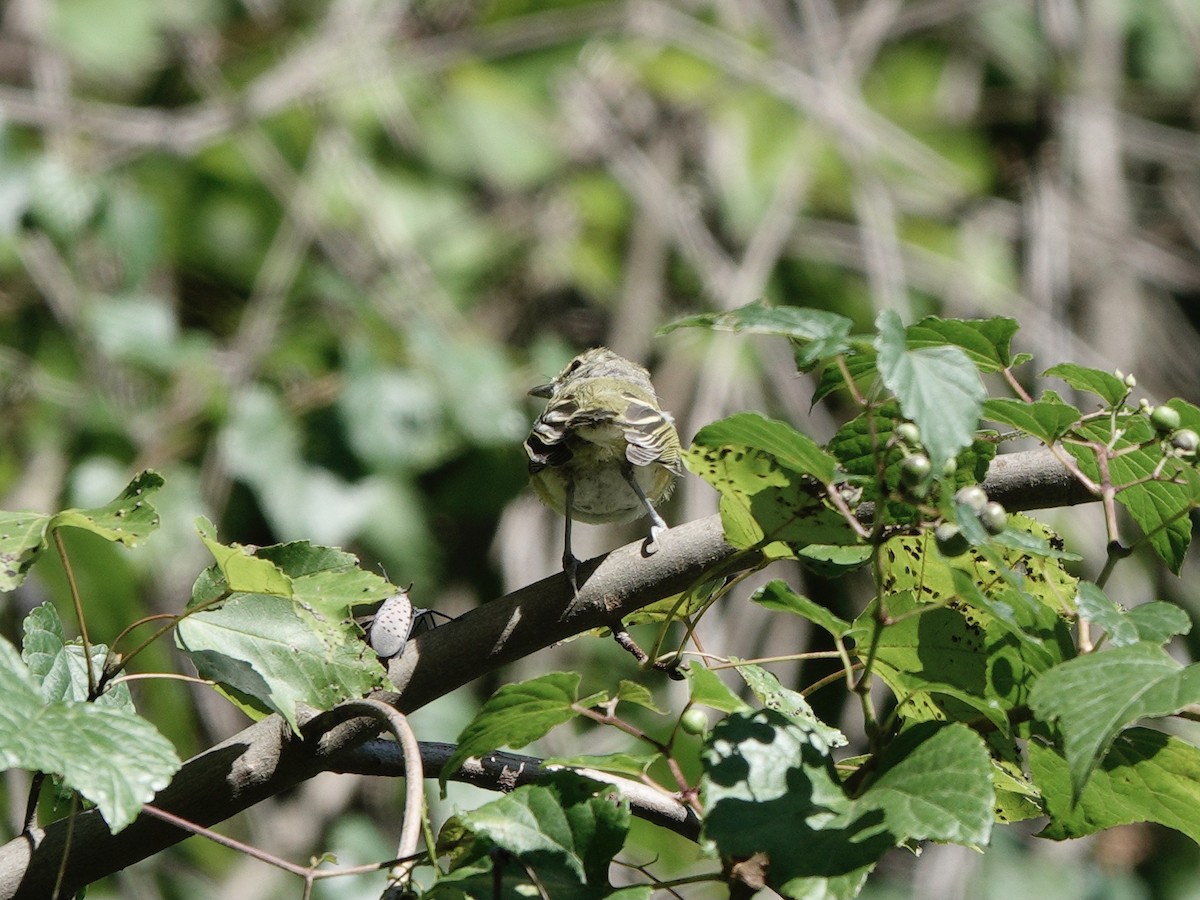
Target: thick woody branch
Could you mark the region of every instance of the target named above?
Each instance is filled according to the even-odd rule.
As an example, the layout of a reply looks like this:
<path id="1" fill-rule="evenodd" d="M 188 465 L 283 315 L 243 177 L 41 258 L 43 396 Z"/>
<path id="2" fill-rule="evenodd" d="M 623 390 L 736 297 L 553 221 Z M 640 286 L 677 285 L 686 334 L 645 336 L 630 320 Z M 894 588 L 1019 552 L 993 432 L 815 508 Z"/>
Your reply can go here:
<path id="1" fill-rule="evenodd" d="M 753 554 L 739 556 L 724 540 L 718 516 L 674 527 L 659 537 L 659 552 L 647 556 L 640 541 L 580 565 L 580 594 L 573 600 L 565 576 L 557 574 L 483 606 L 412 641 L 401 658 L 391 663 L 389 674 L 399 693 L 380 694 L 379 698 L 408 713 L 506 663 L 585 631 L 611 624 L 653 602 L 685 589 L 720 563 L 734 571 L 758 563 Z M 337 770 L 350 752 L 379 733 L 376 719 L 335 711 L 308 718 L 299 739 L 274 715 L 189 760 L 168 786 L 154 799 L 155 806 L 202 825 L 215 824 L 322 771 Z M 188 833 L 145 814 L 117 835 L 111 835 L 99 815 L 91 810 L 75 819 L 62 896 L 183 840 Z M 1063 506 L 1091 500 L 1048 452 L 1032 451 L 997 458 L 985 486 L 991 496 L 1013 510 Z M 0 848 L 0 899 L 50 897 L 69 832 L 66 821 L 58 821 L 36 835 L 18 837 Z"/>

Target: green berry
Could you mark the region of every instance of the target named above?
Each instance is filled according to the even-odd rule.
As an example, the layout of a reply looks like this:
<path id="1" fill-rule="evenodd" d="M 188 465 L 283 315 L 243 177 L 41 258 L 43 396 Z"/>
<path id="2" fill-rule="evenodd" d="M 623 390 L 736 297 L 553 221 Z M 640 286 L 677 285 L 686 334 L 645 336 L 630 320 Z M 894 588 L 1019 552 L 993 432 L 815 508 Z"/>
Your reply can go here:
<path id="1" fill-rule="evenodd" d="M 978 485 L 970 485 L 962 488 L 955 494 L 955 498 L 956 502 L 966 506 L 976 513 L 980 512 L 988 502 L 988 497 L 983 488 Z"/>
<path id="2" fill-rule="evenodd" d="M 983 506 L 979 513 L 980 520 L 984 527 L 990 534 L 997 535 L 1003 532 L 1007 526 L 1008 515 L 1003 505 L 994 501 L 990 501 Z"/>
<path id="3" fill-rule="evenodd" d="M 1170 440 L 1171 445 L 1182 454 L 1187 455 L 1194 454 L 1200 445 L 1200 436 L 1194 431 L 1190 429 L 1181 429 L 1172 434 Z"/>
<path id="4" fill-rule="evenodd" d="M 898 440 L 911 447 L 916 447 L 920 445 L 920 431 L 918 427 L 915 423 L 906 421 L 898 424 L 895 428 L 893 433 Z"/>
<path id="5" fill-rule="evenodd" d="M 1179 428 L 1181 423 L 1181 418 L 1178 411 L 1168 406 L 1157 406 L 1150 411 L 1150 421 L 1155 430 L 1163 434 L 1167 434 L 1173 432 Z"/>
<path id="6" fill-rule="evenodd" d="M 704 711 L 696 707 L 692 707 L 684 711 L 680 719 L 680 727 L 685 733 L 693 735 L 700 735 L 704 734 L 708 726 L 708 717 Z"/>
<path id="7" fill-rule="evenodd" d="M 900 475 L 902 483 L 910 487 L 917 486 L 927 479 L 932 470 L 932 464 L 928 457 L 922 454 L 913 454 L 903 459 L 900 464 Z"/>
<path id="8" fill-rule="evenodd" d="M 943 463 L 942 476 L 948 478 L 954 476 L 957 471 L 957 461 L 955 457 L 950 457 Z"/>
<path id="9" fill-rule="evenodd" d="M 962 533 L 958 525 L 950 522 L 942 522 L 935 530 L 935 538 L 939 552 L 945 557 L 952 558 L 960 556 L 968 550 L 970 545 L 968 539 Z"/>

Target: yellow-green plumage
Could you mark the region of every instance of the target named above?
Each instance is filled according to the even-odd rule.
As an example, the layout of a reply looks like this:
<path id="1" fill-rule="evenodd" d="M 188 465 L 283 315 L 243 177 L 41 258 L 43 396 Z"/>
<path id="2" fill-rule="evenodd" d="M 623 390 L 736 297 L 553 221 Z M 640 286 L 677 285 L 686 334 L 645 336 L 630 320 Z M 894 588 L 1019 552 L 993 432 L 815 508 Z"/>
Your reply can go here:
<path id="1" fill-rule="evenodd" d="M 649 514 L 652 519 L 651 542 L 666 526 L 652 505 L 668 497 L 677 475 L 681 474 L 681 446 L 671 417 L 661 410 L 647 370 L 606 348 L 594 348 L 575 358 L 553 381 L 529 392 L 549 399 L 525 443 L 533 487 L 543 501 L 555 511 L 568 517 L 564 567 L 573 575 L 574 558 L 569 554 L 570 519 L 591 523 L 624 522 Z"/>

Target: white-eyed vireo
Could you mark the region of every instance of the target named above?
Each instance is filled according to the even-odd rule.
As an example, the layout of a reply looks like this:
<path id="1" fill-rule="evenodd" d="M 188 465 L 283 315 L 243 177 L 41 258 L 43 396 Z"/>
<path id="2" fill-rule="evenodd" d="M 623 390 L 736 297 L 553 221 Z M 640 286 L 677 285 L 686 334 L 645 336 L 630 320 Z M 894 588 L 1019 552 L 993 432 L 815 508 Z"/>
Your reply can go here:
<path id="1" fill-rule="evenodd" d="M 548 398 L 547 406 L 534 423 L 525 445 L 533 487 L 543 501 L 566 519 L 563 565 L 574 590 L 578 562 L 570 551 L 571 520 L 594 524 L 630 521 L 648 513 L 652 522 L 647 550 L 654 552 L 658 534 L 667 527 L 653 505 L 669 496 L 676 476 L 682 474 L 680 441 L 671 416 L 661 410 L 647 370 L 606 348 L 594 348 L 577 356 L 549 383 L 531 389 L 529 395 Z"/>

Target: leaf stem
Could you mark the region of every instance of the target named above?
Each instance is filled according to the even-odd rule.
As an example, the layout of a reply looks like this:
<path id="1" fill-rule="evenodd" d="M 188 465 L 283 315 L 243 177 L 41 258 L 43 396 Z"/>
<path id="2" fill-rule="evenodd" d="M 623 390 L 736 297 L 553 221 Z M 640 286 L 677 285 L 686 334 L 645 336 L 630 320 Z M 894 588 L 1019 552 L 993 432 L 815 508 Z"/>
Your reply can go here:
<path id="1" fill-rule="evenodd" d="M 88 681 L 89 697 L 95 696 L 97 680 L 92 659 L 91 645 L 77 582 L 73 570 L 61 533 L 61 528 L 54 528 L 53 533 L 56 548 L 63 565 L 78 622 L 83 645 L 85 666 Z"/>

